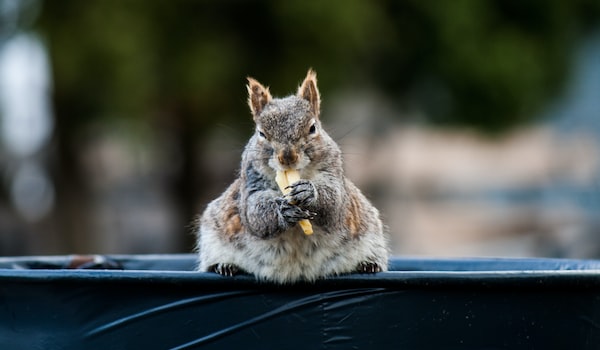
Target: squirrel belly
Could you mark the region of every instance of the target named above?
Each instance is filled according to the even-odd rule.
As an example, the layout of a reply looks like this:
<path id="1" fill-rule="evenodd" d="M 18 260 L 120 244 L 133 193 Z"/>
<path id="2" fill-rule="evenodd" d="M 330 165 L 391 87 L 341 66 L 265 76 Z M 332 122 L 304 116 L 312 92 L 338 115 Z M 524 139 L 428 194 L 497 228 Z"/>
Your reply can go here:
<path id="1" fill-rule="evenodd" d="M 296 95 L 273 99 L 268 89 L 252 78 L 248 79 L 248 102 L 256 127 L 256 132 L 249 140 L 242 155 L 239 177 L 216 199 L 211 202 L 201 216 L 197 233 L 198 271 L 213 272 L 228 276 L 243 272 L 253 274 L 257 279 L 279 283 L 306 281 L 355 272 L 372 273 L 387 270 L 388 251 L 387 240 L 378 211 L 344 174 L 340 148 L 322 127 L 319 119 L 320 109 L 320 97 L 316 83 L 316 74 L 310 69 Z M 276 176 L 284 173 L 294 174 L 285 182 L 277 183 Z M 310 226 L 314 229 L 312 234 L 305 234 Z"/>

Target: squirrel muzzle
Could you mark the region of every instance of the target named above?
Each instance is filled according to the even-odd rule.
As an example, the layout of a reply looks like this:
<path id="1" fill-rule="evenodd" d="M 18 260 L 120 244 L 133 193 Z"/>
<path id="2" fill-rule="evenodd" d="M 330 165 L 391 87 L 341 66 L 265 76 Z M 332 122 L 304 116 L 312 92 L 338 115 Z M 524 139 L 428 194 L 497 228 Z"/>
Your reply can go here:
<path id="1" fill-rule="evenodd" d="M 279 163 L 283 166 L 289 167 L 296 164 L 298 160 L 298 154 L 295 149 L 294 149 L 290 147 L 286 147 L 284 148 L 278 152 L 278 157 Z"/>

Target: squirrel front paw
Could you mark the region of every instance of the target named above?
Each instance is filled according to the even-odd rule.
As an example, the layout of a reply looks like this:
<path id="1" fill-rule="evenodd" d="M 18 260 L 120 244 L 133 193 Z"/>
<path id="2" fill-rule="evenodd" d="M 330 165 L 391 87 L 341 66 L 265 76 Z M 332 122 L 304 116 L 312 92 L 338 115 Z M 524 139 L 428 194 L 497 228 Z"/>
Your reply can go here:
<path id="1" fill-rule="evenodd" d="M 311 181 L 307 180 L 300 180 L 288 186 L 290 192 L 285 196 L 288 201 L 300 207 L 305 208 L 311 205 L 316 202 L 317 198 L 316 199 L 317 193 L 315 187 Z"/>
<path id="2" fill-rule="evenodd" d="M 276 200 L 279 206 L 279 212 L 281 216 L 287 224 L 292 225 L 296 224 L 299 221 L 305 219 L 311 220 L 315 218 L 316 213 L 303 209 L 295 204 L 291 204 L 286 198 L 280 198 Z"/>

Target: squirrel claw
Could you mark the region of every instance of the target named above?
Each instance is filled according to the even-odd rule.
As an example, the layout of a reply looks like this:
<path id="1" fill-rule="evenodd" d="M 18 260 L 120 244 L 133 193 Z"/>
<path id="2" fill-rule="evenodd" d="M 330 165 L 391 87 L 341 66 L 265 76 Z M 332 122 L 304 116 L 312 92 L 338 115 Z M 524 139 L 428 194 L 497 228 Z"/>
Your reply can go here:
<path id="1" fill-rule="evenodd" d="M 232 264 L 224 263 L 218 263 L 211 268 L 212 271 L 218 274 L 223 276 L 232 277 L 236 275 L 241 273 L 241 269 L 237 266 Z"/>
<path id="2" fill-rule="evenodd" d="M 381 267 L 376 263 L 370 262 L 365 261 L 360 263 L 357 268 L 357 272 L 359 273 L 368 274 L 372 274 L 377 273 L 382 271 Z"/>

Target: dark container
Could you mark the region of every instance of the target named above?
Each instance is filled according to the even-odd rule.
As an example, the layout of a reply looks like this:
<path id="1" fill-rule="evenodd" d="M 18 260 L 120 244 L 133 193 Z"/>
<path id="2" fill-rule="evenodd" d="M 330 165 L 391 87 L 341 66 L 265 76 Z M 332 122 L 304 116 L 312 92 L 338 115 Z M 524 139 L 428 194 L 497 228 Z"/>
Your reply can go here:
<path id="1" fill-rule="evenodd" d="M 285 286 L 259 283 L 249 276 L 227 278 L 212 274 L 192 272 L 196 258 L 192 255 L 99 256 L 97 257 L 32 257 L 0 259 L 0 349 L 303 349 L 600 349 L 600 261 L 549 259 L 392 259 L 390 272 L 373 275 L 349 275 L 308 283 Z"/>

